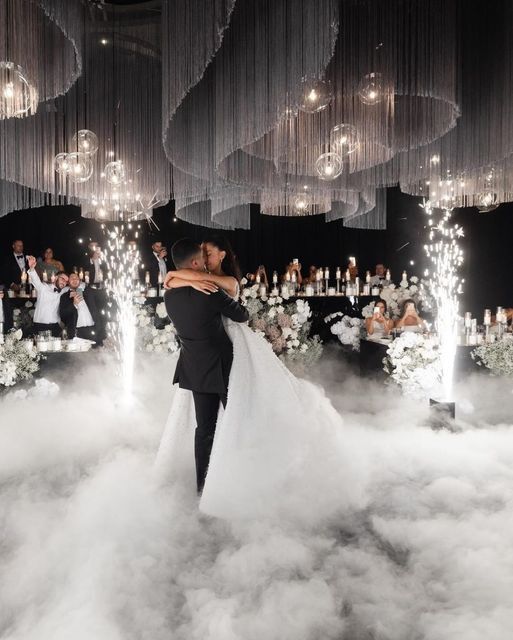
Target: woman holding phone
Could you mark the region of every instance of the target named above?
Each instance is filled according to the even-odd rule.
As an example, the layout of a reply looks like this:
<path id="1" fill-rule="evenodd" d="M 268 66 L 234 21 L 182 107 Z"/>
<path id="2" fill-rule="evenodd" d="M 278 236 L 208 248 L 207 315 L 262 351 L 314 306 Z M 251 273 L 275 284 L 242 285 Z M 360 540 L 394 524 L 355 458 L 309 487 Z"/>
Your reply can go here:
<path id="1" fill-rule="evenodd" d="M 377 338 L 388 336 L 393 328 L 393 321 L 386 317 L 386 302 L 380 299 L 374 306 L 372 317 L 367 318 L 365 322 L 366 325 L 367 335 Z"/>
<path id="2" fill-rule="evenodd" d="M 395 328 L 405 331 L 416 332 L 423 333 L 426 327 L 424 320 L 419 315 L 417 310 L 415 301 L 412 299 L 406 299 L 403 303 L 402 310 L 400 318 L 396 321 Z"/>

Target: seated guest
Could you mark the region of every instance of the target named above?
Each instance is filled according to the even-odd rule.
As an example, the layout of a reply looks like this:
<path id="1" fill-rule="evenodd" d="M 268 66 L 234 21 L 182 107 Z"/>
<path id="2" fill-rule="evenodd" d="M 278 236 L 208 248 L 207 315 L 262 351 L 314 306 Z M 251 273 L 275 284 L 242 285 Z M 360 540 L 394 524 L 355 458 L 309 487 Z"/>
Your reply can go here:
<path id="1" fill-rule="evenodd" d="M 309 271 L 308 276 L 303 279 L 303 284 L 315 284 L 316 282 L 317 267 L 314 265 L 309 266 Z"/>
<path id="2" fill-rule="evenodd" d="M 374 286 L 377 285 L 379 286 L 384 284 L 386 279 L 386 269 L 383 263 L 378 263 L 375 267 L 375 274 L 371 277 L 370 284 Z"/>
<path id="3" fill-rule="evenodd" d="M 425 322 L 419 315 L 417 310 L 415 301 L 412 299 L 406 299 L 403 303 L 400 317 L 395 324 L 395 328 L 402 329 L 403 331 L 418 332 L 423 332 L 426 327 Z"/>
<path id="4" fill-rule="evenodd" d="M 284 273 L 281 278 L 281 280 L 284 284 L 287 280 L 287 273 L 290 277 L 290 280 L 292 280 L 292 276 L 295 272 L 298 286 L 301 286 L 303 281 L 301 273 L 301 264 L 292 262 L 286 265 Z"/>
<path id="5" fill-rule="evenodd" d="M 28 255 L 29 277 L 31 283 L 37 291 L 37 300 L 34 315 L 34 333 L 45 331 L 50 331 L 54 337 L 58 337 L 61 333 L 59 311 L 60 298 L 63 290 L 68 283 L 68 277 L 66 273 L 62 272 L 56 273 L 56 278 L 54 284 L 47 283 L 43 283 L 39 277 L 35 269 L 37 263 L 36 258 Z"/>
<path id="6" fill-rule="evenodd" d="M 60 298 L 59 307 L 59 311 L 60 317 L 66 328 L 68 338 L 72 338 L 76 336 L 97 342 L 99 337 L 96 331 L 96 325 L 95 318 L 97 314 L 94 291 L 91 287 L 87 286 L 83 289 L 79 276 L 75 273 L 69 274 L 69 286 L 64 289 Z"/>
<path id="7" fill-rule="evenodd" d="M 150 284 L 156 287 L 159 283 L 159 275 L 160 273 L 162 283 L 164 282 L 168 271 L 167 258 L 167 249 L 163 246 L 161 241 L 156 241 L 151 246 L 152 252 L 147 261 L 145 266 L 150 275 Z"/>
<path id="8" fill-rule="evenodd" d="M 386 301 L 380 300 L 375 303 L 372 317 L 366 319 L 365 323 L 368 336 L 380 337 L 388 335 L 393 328 L 394 324 L 392 320 L 386 317 Z"/>
<path id="9" fill-rule="evenodd" d="M 11 288 L 16 291 L 20 291 L 21 281 L 21 275 L 23 271 L 28 271 L 28 265 L 27 258 L 24 253 L 24 245 L 22 240 L 15 240 L 12 244 L 12 254 L 10 251 L 1 267 L 0 280 L 7 288 Z"/>
<path id="10" fill-rule="evenodd" d="M 40 278 L 41 279 L 46 282 L 51 280 L 51 276 L 56 274 L 58 272 L 63 272 L 64 268 L 62 263 L 54 258 L 53 249 L 49 247 L 45 249 L 42 257 L 38 259 L 36 270 Z M 46 271 L 46 279 L 44 274 Z"/>
<path id="11" fill-rule="evenodd" d="M 92 241 L 88 245 L 88 256 L 83 266 L 83 271 L 89 273 L 89 284 L 96 287 L 100 287 L 105 279 L 106 279 L 108 270 L 107 264 L 102 255 L 101 249 L 97 242 Z"/>

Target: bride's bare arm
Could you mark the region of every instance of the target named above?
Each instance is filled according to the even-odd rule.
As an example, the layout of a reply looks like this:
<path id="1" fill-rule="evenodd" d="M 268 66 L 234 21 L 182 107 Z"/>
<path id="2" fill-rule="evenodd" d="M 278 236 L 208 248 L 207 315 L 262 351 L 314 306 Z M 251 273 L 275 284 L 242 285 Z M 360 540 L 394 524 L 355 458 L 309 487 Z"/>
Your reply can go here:
<path id="1" fill-rule="evenodd" d="M 192 269 L 182 269 L 175 271 L 171 271 L 166 275 L 165 286 L 167 288 L 174 288 L 170 283 L 177 279 L 189 283 L 181 286 L 192 286 L 191 283 L 201 281 L 211 283 L 224 290 L 229 295 L 233 297 L 237 294 L 238 288 L 238 282 L 233 276 L 219 276 L 205 272 L 200 271 L 196 271 Z"/>
<path id="2" fill-rule="evenodd" d="M 218 291 L 218 286 L 214 283 L 204 279 L 198 280 L 188 280 L 178 277 L 168 278 L 166 275 L 166 280 L 164 284 L 164 289 L 170 289 L 186 287 L 190 287 L 196 289 L 196 290 L 206 294 L 214 293 Z"/>

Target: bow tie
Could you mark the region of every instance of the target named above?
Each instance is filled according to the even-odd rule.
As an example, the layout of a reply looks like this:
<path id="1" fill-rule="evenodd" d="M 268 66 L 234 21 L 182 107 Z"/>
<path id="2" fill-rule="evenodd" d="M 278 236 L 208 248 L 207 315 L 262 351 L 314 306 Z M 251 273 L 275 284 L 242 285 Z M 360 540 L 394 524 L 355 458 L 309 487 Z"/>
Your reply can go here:
<path id="1" fill-rule="evenodd" d="M 24 255 L 23 254 L 17 255 L 15 253 L 15 257 L 18 259 L 23 259 L 24 257 Z"/>
<path id="2" fill-rule="evenodd" d="M 54 292 L 60 292 L 60 290 L 56 287 L 53 288 Z"/>

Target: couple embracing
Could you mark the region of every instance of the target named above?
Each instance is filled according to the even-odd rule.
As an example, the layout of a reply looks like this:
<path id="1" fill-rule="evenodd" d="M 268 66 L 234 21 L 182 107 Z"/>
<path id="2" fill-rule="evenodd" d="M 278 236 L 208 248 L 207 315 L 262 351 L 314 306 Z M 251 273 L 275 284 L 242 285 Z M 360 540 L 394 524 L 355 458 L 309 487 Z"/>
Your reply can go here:
<path id="1" fill-rule="evenodd" d="M 305 380 L 294 377 L 275 354 L 267 341 L 247 326 L 248 312 L 238 301 L 240 273 L 233 251 L 224 238 L 214 237 L 201 245 L 185 238 L 172 245 L 172 257 L 176 270 L 167 274 L 165 304 L 180 339 L 180 353 L 173 382 L 178 383 L 157 457 L 157 470 L 162 479 L 182 484 L 192 495 L 195 489 L 200 495 L 199 510 L 210 515 L 229 519 L 290 516 L 306 517 L 305 505 L 309 505 L 308 514 L 315 518 L 329 515 L 337 504 L 348 501 L 347 481 L 350 464 L 342 443 L 343 421 L 320 388 Z"/>

